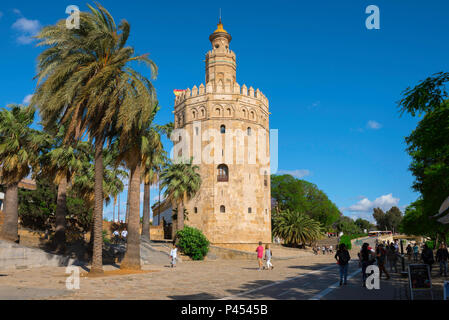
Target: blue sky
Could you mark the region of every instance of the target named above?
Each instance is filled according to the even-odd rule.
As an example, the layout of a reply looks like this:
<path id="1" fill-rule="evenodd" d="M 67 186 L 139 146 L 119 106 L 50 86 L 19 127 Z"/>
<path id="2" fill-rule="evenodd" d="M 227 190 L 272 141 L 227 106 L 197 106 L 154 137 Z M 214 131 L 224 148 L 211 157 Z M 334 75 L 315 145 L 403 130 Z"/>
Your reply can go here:
<path id="1" fill-rule="evenodd" d="M 204 82 L 204 55 L 210 48 L 208 37 L 215 29 L 221 7 L 224 27 L 234 37 L 230 47 L 237 53 L 237 82 L 260 89 L 270 101 L 271 129 L 279 129 L 279 170 L 316 183 L 345 214 L 349 216 L 371 218 L 372 206 L 379 206 L 387 209 L 393 205 L 403 208 L 419 196 L 410 189 L 413 179 L 408 170 L 410 159 L 406 153 L 404 139 L 413 129 L 419 119 L 399 114 L 396 104 L 403 90 L 437 71 L 449 71 L 447 35 L 449 31 L 449 1 L 378 0 L 370 1 L 214 1 L 109 1 L 101 1 L 118 21 L 126 18 L 131 24 L 130 44 L 134 46 L 137 53 L 149 53 L 160 69 L 159 78 L 154 82 L 162 108 L 156 120 L 162 124 L 173 120 L 173 89 L 189 88 Z M 65 10 L 68 5 L 76 5 L 86 11 L 86 2 L 41 0 L 37 1 L 1 1 L 0 6 L 0 88 L 0 106 L 4 107 L 8 104 L 26 102 L 26 97 L 33 93 L 36 58 L 40 51 L 30 37 L 38 31 L 40 27 L 66 18 Z M 380 8 L 380 30 L 367 30 L 365 8 L 372 3 Z M 106 216 L 111 217 L 112 206 L 105 208 Z M 158 191 L 152 189 L 152 199 Z"/>

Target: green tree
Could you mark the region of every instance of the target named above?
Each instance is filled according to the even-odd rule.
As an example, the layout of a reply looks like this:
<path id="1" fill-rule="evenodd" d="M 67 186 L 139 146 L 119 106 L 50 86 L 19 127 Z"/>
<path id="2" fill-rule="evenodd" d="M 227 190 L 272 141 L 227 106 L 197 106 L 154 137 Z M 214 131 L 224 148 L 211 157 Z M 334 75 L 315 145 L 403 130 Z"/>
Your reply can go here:
<path id="1" fill-rule="evenodd" d="M 386 219 L 387 227 L 387 229 L 391 230 L 395 232 L 399 231 L 399 226 L 402 220 L 402 213 L 398 207 L 394 206 L 388 210 L 385 215 Z"/>
<path id="2" fill-rule="evenodd" d="M 84 163 L 89 160 L 89 156 L 90 144 L 86 142 L 77 142 L 70 145 L 64 143 L 65 128 L 61 127 L 56 133 L 52 139 L 51 150 L 43 154 L 40 159 L 42 170 L 46 175 L 54 179 L 54 183 L 58 186 L 57 197 L 57 204 L 55 218 L 56 229 L 55 234 L 55 250 L 61 254 L 65 251 L 67 216 L 67 192 L 69 185 L 73 180 L 74 176 L 80 171 Z"/>
<path id="3" fill-rule="evenodd" d="M 409 113 L 413 116 L 418 114 L 423 116 L 415 130 L 405 139 L 407 144 L 407 151 L 412 158 L 412 162 L 409 168 L 415 178 L 413 189 L 421 193 L 420 199 L 412 205 L 405 215 L 402 227 L 409 232 L 413 230 L 434 237 L 440 234 L 442 229 L 447 231 L 447 227 L 441 226 L 429 221 L 438 213 L 439 207 L 444 200 L 449 194 L 449 182 L 447 178 L 449 174 L 449 143 L 447 138 L 449 133 L 449 105 L 446 87 L 449 80 L 449 73 L 440 72 L 429 77 L 412 88 L 407 88 L 403 93 L 403 98 L 399 101 L 398 106 L 402 113 Z M 411 223 L 415 220 L 421 222 L 418 230 L 413 229 Z M 421 228 L 429 228 L 425 230 Z"/>
<path id="4" fill-rule="evenodd" d="M 320 223 L 317 221 L 302 213 L 286 210 L 276 215 L 274 219 L 273 230 L 273 235 L 282 238 L 286 244 L 294 246 L 304 246 L 320 239 L 323 235 Z"/>
<path id="5" fill-rule="evenodd" d="M 155 77 L 158 67 L 145 55 L 135 57 L 133 48 L 125 46 L 131 31 L 129 23 L 124 19 L 118 27 L 111 14 L 98 3 L 96 8 L 89 6 L 90 12 L 80 12 L 80 28 L 68 30 L 63 19 L 56 24 L 43 28 L 37 38 L 41 40 L 39 45 L 48 47 L 40 54 L 38 61 L 38 86 L 31 103 L 39 107 L 44 127 L 67 125 L 66 141 L 78 140 L 86 130 L 95 146 L 95 180 L 94 235 L 94 250 L 91 273 L 103 273 L 102 261 L 103 181 L 103 147 L 106 140 L 111 139 L 119 133 L 123 142 L 131 137 L 136 123 L 146 123 L 151 114 L 155 99 L 154 88 L 149 80 L 128 65 L 132 62 L 145 62 L 149 67 Z"/>
<path id="6" fill-rule="evenodd" d="M 30 128 L 31 124 L 33 123 L 35 111 L 34 107 L 27 107 L 16 105 L 12 105 L 7 109 L 0 110 L 0 175 L 1 183 L 6 185 L 4 212 L 5 215 L 4 222 L 0 235 L 4 239 L 14 241 L 18 241 L 18 185 L 20 181 L 31 173 L 32 165 L 36 166 L 39 155 L 39 151 L 42 145 L 44 137 L 41 133 Z"/>
<path id="7" fill-rule="evenodd" d="M 405 211 L 404 215 L 399 228 L 400 232 L 408 235 L 412 235 L 429 237 L 436 242 L 440 239 L 446 239 L 448 231 L 448 225 L 441 224 L 435 219 L 431 219 L 425 214 L 424 209 L 424 203 L 423 199 L 418 199 L 407 207 Z"/>
<path id="8" fill-rule="evenodd" d="M 184 212 L 184 208 L 187 201 L 194 197 L 201 187 L 201 176 L 197 171 L 200 167 L 192 165 L 193 158 L 189 162 L 183 163 L 173 163 L 168 165 L 161 174 L 161 186 L 165 191 L 165 198 L 174 202 L 179 212 Z M 178 227 L 178 231 L 184 229 L 184 215 L 178 215 L 177 219 Z"/>
<path id="9" fill-rule="evenodd" d="M 369 221 L 365 219 L 359 218 L 355 220 L 355 224 L 363 231 L 363 230 L 367 230 L 368 231 L 374 227 L 374 225 Z"/>
<path id="10" fill-rule="evenodd" d="M 37 231 L 50 231 L 50 235 L 56 228 L 56 211 L 58 191 L 52 179 L 41 173 L 36 176 L 35 182 L 37 186 L 36 190 L 19 190 L 19 215 L 22 226 Z M 69 191 L 67 197 L 66 230 L 66 237 L 69 242 L 76 240 L 83 239 L 83 235 L 90 230 L 92 221 L 92 210 L 88 207 L 83 199 L 77 198 L 73 192 Z"/>
<path id="11" fill-rule="evenodd" d="M 296 179 L 290 175 L 279 175 L 281 176 L 272 175 L 271 180 L 271 186 L 272 198 L 274 198 L 278 206 L 278 211 L 283 211 L 288 210 L 306 214 L 310 217 L 320 222 L 326 230 L 329 230 L 334 222 L 339 218 L 341 214 L 335 204 L 330 201 L 325 193 L 317 188 L 317 186 L 313 184 L 303 180 Z"/>
<path id="12" fill-rule="evenodd" d="M 343 232 L 345 235 L 349 235 L 362 233 L 362 229 L 358 226 L 352 218 L 345 216 L 341 216 L 333 225 L 335 229 L 339 232 Z"/>
<path id="13" fill-rule="evenodd" d="M 377 224 L 378 229 L 381 230 L 386 230 L 388 229 L 387 225 L 386 216 L 385 212 L 380 208 L 374 208 L 373 211 L 373 217 L 375 220 Z"/>
<path id="14" fill-rule="evenodd" d="M 143 138 L 144 140 L 142 151 L 143 155 L 143 172 L 144 194 L 144 198 L 142 226 L 142 237 L 148 240 L 150 239 L 150 235 L 149 231 L 150 225 L 150 190 L 151 186 L 157 183 L 163 166 L 166 161 L 167 156 L 162 144 L 160 134 L 153 126 L 149 129 Z"/>

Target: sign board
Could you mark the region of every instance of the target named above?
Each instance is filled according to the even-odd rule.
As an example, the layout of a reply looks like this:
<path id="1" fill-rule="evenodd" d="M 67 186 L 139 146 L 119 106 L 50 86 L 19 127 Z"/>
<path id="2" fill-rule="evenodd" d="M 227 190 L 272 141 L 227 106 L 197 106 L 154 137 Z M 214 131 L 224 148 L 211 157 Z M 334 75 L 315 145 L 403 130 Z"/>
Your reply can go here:
<path id="1" fill-rule="evenodd" d="M 408 267 L 409 284 L 411 295 L 412 300 L 413 298 L 413 291 L 430 291 L 432 294 L 432 283 L 431 279 L 429 266 L 426 264 L 410 264 Z M 433 293 L 432 296 L 433 298 Z"/>

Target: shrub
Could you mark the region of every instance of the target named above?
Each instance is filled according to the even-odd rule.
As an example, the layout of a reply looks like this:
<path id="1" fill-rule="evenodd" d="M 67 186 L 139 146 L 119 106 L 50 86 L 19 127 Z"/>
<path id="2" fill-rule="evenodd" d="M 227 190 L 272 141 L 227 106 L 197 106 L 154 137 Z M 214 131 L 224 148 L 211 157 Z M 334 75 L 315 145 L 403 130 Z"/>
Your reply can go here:
<path id="1" fill-rule="evenodd" d="M 350 250 L 351 250 L 352 246 L 351 241 L 351 237 L 347 235 L 344 235 L 340 237 L 340 241 L 339 244 L 340 244 L 344 243 L 347 249 Z"/>
<path id="2" fill-rule="evenodd" d="M 428 247 L 433 250 L 434 248 L 434 241 L 426 241 L 425 244 L 427 244 Z"/>
<path id="3" fill-rule="evenodd" d="M 194 260 L 203 260 L 207 254 L 209 250 L 209 246 L 210 242 L 208 240 L 201 231 L 195 228 L 186 226 L 181 230 L 177 232 L 176 237 L 178 241 L 178 245 L 181 251 L 182 252 Z"/>

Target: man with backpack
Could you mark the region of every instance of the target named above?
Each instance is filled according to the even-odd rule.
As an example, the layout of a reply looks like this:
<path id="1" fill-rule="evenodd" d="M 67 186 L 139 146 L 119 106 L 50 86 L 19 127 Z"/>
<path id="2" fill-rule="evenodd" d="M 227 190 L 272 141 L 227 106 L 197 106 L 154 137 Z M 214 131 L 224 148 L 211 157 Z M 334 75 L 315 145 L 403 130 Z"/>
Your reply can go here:
<path id="1" fill-rule="evenodd" d="M 439 248 L 436 253 L 436 261 L 439 262 L 440 268 L 440 276 L 442 276 L 447 277 L 448 262 L 449 254 L 447 248 L 445 244 L 441 243 Z"/>
<path id="2" fill-rule="evenodd" d="M 366 270 L 369 265 L 373 264 L 375 260 L 373 257 L 373 252 L 371 248 L 369 247 L 369 243 L 363 243 L 361 250 L 358 254 L 359 258 L 359 264 L 362 270 L 362 286 L 366 288 L 366 278 L 367 280 Z"/>
<path id="3" fill-rule="evenodd" d="M 435 261 L 434 259 L 434 255 L 432 249 L 431 249 L 426 245 L 428 244 L 424 244 L 421 256 L 422 259 L 425 264 L 429 265 L 430 275 L 432 271 L 432 266 Z"/>
<path id="4" fill-rule="evenodd" d="M 339 245 L 339 249 L 337 251 L 335 255 L 335 259 L 336 259 L 340 269 L 340 287 L 342 284 L 346 285 L 347 283 L 348 265 L 351 258 L 349 252 L 346 248 L 345 244 L 343 243 Z"/>
<path id="5" fill-rule="evenodd" d="M 377 265 L 380 271 L 379 278 L 380 280 L 382 277 L 382 272 L 384 272 L 387 278 L 385 279 L 387 280 L 391 278 L 386 270 L 385 265 L 387 254 L 386 249 L 385 251 L 384 246 L 385 245 L 381 244 L 377 247 L 376 251 L 376 255 Z M 392 246 L 390 246 L 390 251 L 392 247 L 395 248 Z"/>

